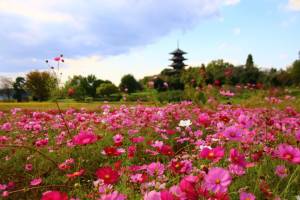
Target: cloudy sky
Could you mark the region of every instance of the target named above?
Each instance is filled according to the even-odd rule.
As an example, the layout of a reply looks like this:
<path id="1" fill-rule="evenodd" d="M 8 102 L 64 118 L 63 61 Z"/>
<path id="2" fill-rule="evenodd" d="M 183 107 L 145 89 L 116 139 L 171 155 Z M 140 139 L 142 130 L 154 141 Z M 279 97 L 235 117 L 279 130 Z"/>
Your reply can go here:
<path id="1" fill-rule="evenodd" d="M 240 64 L 244 63 L 248 53 L 252 53 L 257 65 L 264 68 L 284 68 L 297 58 L 300 47 L 300 0 L 87 0 L 0 0 L 0 75 L 15 77 L 33 70 L 48 70 L 49 68 L 43 60 L 47 59 L 52 60 L 56 55 L 64 54 L 66 62 L 61 66 L 64 79 L 75 74 L 95 74 L 100 78 L 109 79 L 118 84 L 122 75 L 130 73 L 139 78 L 157 73 L 169 64 L 169 52 L 175 49 L 179 39 L 181 48 L 189 53 L 187 64 L 194 66 L 209 62 L 210 60 L 222 58 L 235 64 Z"/>

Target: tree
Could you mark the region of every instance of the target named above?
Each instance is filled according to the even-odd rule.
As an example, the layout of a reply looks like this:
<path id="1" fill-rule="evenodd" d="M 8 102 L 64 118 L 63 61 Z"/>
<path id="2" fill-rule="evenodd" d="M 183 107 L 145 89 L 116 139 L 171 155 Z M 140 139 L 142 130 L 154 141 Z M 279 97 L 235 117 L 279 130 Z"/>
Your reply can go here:
<path id="1" fill-rule="evenodd" d="M 86 77 L 80 75 L 78 76 L 74 76 L 67 81 L 65 85 L 65 89 L 66 91 L 70 89 L 74 90 L 74 94 L 72 96 L 74 99 L 79 100 L 83 100 L 87 97 L 91 97 L 95 98 L 97 93 L 97 91 L 96 91 L 99 86 L 104 83 L 111 83 L 111 82 L 106 80 L 106 81 L 99 79 L 95 78 L 97 77 L 93 75 L 90 75 Z"/>
<path id="2" fill-rule="evenodd" d="M 289 70 L 291 74 L 294 84 L 295 84 L 299 85 L 300 83 L 300 60 L 296 60 L 293 64 Z"/>
<path id="3" fill-rule="evenodd" d="M 11 78 L 5 77 L 0 77 L 0 86 L 1 92 L 4 97 L 5 95 L 7 99 L 11 99 L 13 92 L 12 88 L 13 82 Z"/>
<path id="4" fill-rule="evenodd" d="M 253 68 L 254 66 L 254 64 L 253 57 L 250 53 L 247 58 L 245 66 L 247 67 L 245 68 Z"/>
<path id="5" fill-rule="evenodd" d="M 117 88 L 114 84 L 110 83 L 102 83 L 97 89 L 97 95 L 102 96 L 109 96 L 113 94 L 115 94 L 119 92 L 118 87 Z"/>
<path id="6" fill-rule="evenodd" d="M 26 76 L 26 84 L 25 82 L 26 89 L 32 96 L 34 100 L 44 101 L 49 99 L 51 95 L 51 91 L 57 88 L 57 83 L 56 79 L 53 75 L 48 72 L 44 71 L 45 72 L 34 71 L 29 73 Z"/>
<path id="7" fill-rule="evenodd" d="M 224 84 L 226 79 L 225 72 L 226 68 L 227 68 L 233 65 L 227 62 L 222 61 L 224 60 L 213 60 L 207 65 L 206 70 L 206 83 L 212 84 L 213 83 L 218 80 L 221 83 L 219 84 Z"/>
<path id="8" fill-rule="evenodd" d="M 139 82 L 138 83 L 136 79 L 135 79 L 133 75 L 130 74 L 123 76 L 121 80 L 121 82 L 119 86 L 119 87 L 121 91 L 127 91 L 128 93 L 132 93 L 142 89 L 142 88 Z"/>
<path id="9" fill-rule="evenodd" d="M 19 102 L 21 102 L 24 95 L 26 94 L 25 89 L 25 78 L 23 77 L 17 77 L 14 83 L 13 84 L 14 94 L 14 98 Z"/>

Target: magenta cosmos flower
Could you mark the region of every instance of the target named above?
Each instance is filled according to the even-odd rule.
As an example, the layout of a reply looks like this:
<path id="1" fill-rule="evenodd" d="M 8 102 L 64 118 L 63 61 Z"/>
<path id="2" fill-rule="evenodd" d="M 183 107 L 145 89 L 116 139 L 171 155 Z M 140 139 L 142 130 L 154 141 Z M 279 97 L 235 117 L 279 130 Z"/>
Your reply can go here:
<path id="1" fill-rule="evenodd" d="M 73 140 L 72 140 L 75 145 L 85 145 L 95 143 L 97 141 L 97 137 L 94 133 L 87 131 L 81 131 L 81 132 L 73 137 Z"/>
<path id="2" fill-rule="evenodd" d="M 290 145 L 284 144 L 280 144 L 275 152 L 278 158 L 285 160 L 291 163 L 298 164 L 300 164 L 300 150 L 296 147 L 294 147 Z"/>
<path id="3" fill-rule="evenodd" d="M 255 200 L 256 199 L 254 195 L 251 193 L 241 192 L 240 195 L 240 200 Z"/>
<path id="4" fill-rule="evenodd" d="M 223 193 L 227 192 L 228 187 L 230 184 L 232 179 L 230 175 L 229 171 L 225 170 L 226 169 L 215 167 L 217 168 L 211 168 L 208 173 L 204 178 L 204 187 L 209 190 L 215 193 L 219 193 L 219 192 Z"/>
<path id="5" fill-rule="evenodd" d="M 223 158 L 224 154 L 224 148 L 220 147 L 217 147 L 212 149 L 206 148 L 205 148 L 201 151 L 199 157 L 200 155 L 200 158 L 208 159 L 214 161 L 212 162 L 217 162 Z"/>
<path id="6" fill-rule="evenodd" d="M 68 200 L 68 198 L 67 194 L 59 191 L 48 191 L 44 193 L 43 194 L 41 200 Z"/>

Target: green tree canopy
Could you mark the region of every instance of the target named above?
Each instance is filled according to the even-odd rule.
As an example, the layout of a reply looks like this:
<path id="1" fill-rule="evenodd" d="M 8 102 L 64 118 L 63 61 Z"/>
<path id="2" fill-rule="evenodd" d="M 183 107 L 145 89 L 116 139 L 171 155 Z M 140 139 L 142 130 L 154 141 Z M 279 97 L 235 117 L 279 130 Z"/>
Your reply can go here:
<path id="1" fill-rule="evenodd" d="M 97 95 L 102 96 L 110 96 L 110 95 L 118 93 L 119 91 L 118 87 L 117 87 L 112 83 L 102 83 L 97 89 Z"/>
<path id="2" fill-rule="evenodd" d="M 14 83 L 13 84 L 14 94 L 14 98 L 19 102 L 23 101 L 22 100 L 23 95 L 25 95 L 26 94 L 25 89 L 25 83 L 26 81 L 24 77 L 17 77 Z"/>
<path id="3" fill-rule="evenodd" d="M 26 90 L 31 94 L 34 100 L 44 101 L 49 99 L 51 95 L 51 91 L 57 88 L 57 81 L 55 77 L 51 74 L 49 72 L 43 71 L 45 72 L 34 71 L 29 73 L 26 76 L 26 82 L 25 87 L 26 85 Z"/>
<path id="4" fill-rule="evenodd" d="M 133 75 L 130 74 L 123 76 L 121 80 L 121 82 L 119 86 L 119 87 L 121 91 L 126 91 L 126 89 L 128 93 L 132 93 L 142 89 L 142 88 L 139 82 L 138 83 L 136 79 L 135 79 Z"/>
<path id="5" fill-rule="evenodd" d="M 250 68 L 254 67 L 254 63 L 252 54 L 249 54 L 247 58 L 245 66 L 247 67 L 245 68 Z"/>

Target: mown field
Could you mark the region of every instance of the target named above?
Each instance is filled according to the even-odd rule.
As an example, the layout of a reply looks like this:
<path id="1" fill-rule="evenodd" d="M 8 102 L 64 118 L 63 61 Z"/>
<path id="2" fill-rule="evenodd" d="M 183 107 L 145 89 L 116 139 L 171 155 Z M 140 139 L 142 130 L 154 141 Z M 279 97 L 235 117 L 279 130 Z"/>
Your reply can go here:
<path id="1" fill-rule="evenodd" d="M 248 200 L 259 199 L 295 199 L 300 193 L 300 125 L 299 98 L 292 94 L 285 94 L 272 97 L 261 91 L 253 91 L 230 97 L 209 98 L 205 105 L 188 102 L 171 103 L 147 102 L 140 104 L 135 102 L 109 103 L 100 102 L 80 103 L 67 101 L 59 102 L 60 112 L 55 102 L 35 103 L 0 103 L 0 193 L 3 199 L 81 200 L 86 199 L 117 200 L 130 199 L 161 200 L 234 199 Z"/>

